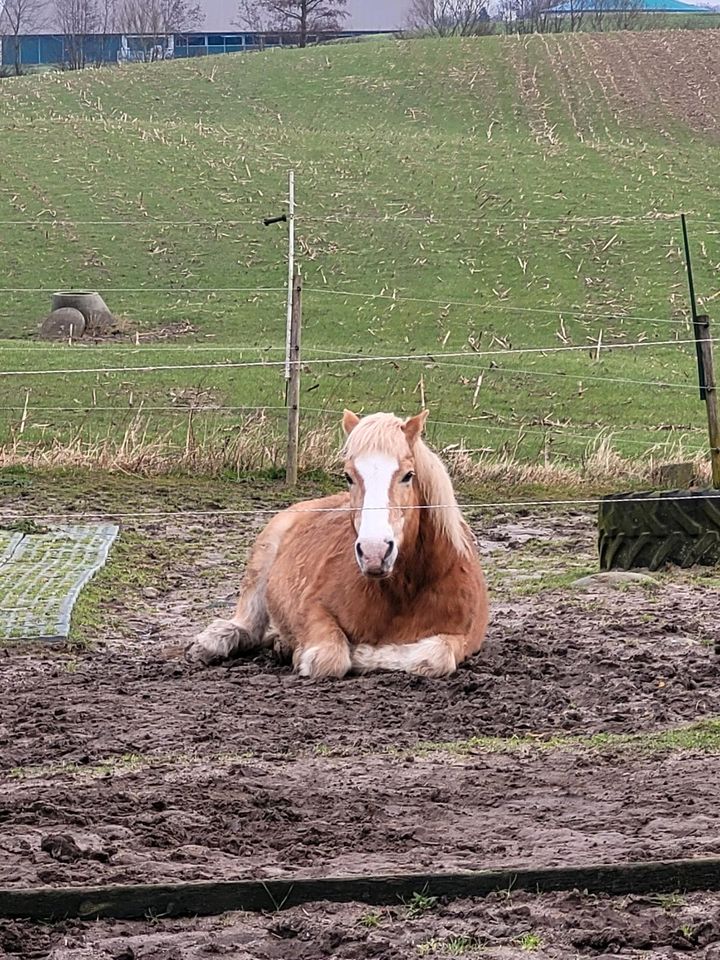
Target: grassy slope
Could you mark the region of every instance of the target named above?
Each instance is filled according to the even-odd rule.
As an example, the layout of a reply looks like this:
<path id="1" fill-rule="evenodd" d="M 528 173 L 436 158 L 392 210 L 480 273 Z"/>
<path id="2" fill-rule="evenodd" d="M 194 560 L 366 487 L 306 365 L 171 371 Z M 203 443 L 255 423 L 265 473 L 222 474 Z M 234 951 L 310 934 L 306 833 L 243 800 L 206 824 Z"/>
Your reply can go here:
<path id="1" fill-rule="evenodd" d="M 617 37 L 564 37 L 461 41 L 381 42 L 43 77 L 0 83 L 0 132 L 5 160 L 0 171 L 0 221 L 46 218 L 141 221 L 140 225 L 0 226 L 4 288 L 210 288 L 214 293 L 107 292 L 108 303 L 142 331 L 189 319 L 196 331 L 191 344 L 50 348 L 17 340 L 0 347 L 4 371 L 252 359 L 260 355 L 276 359 L 284 338 L 283 293 L 222 293 L 222 287 L 283 287 L 285 275 L 283 230 L 262 228 L 258 219 L 281 210 L 288 167 L 297 169 L 304 293 L 304 341 L 306 357 L 324 351 L 392 353 L 468 350 L 469 336 L 486 348 L 559 345 L 560 308 L 612 315 L 604 320 L 562 317 L 569 344 L 587 344 L 602 327 L 604 341 L 687 338 L 685 324 L 612 319 L 621 313 L 676 321 L 684 317 L 684 279 L 677 222 L 556 225 L 562 217 L 641 216 L 656 210 L 692 210 L 699 290 L 715 294 L 712 267 L 720 258 L 716 226 L 699 220 L 720 216 L 720 203 L 713 194 L 718 150 L 713 138 L 693 136 L 670 116 L 645 122 L 602 91 L 608 83 L 586 67 L 586 43 L 606 44 L 611 65 Z M 530 425 L 520 453 L 533 457 L 544 442 L 543 420 L 572 424 L 551 434 L 555 450 L 575 460 L 600 427 L 619 431 L 618 447 L 630 455 L 657 440 L 656 424 L 701 429 L 704 414 L 692 388 L 695 361 L 688 346 L 605 353 L 599 363 L 589 352 L 499 357 L 445 363 L 316 367 L 305 377 L 306 406 L 336 410 L 348 405 L 409 411 L 417 408 L 419 374 L 435 419 L 466 425 L 436 427 L 438 442 L 467 437 L 471 445 L 496 449 L 516 443 L 519 425 Z M 32 389 L 25 439 L 65 435 L 81 423 L 90 435 L 123 428 L 128 400 L 164 407 L 184 388 L 232 405 L 282 403 L 281 377 L 276 368 L 265 369 L 0 378 L 1 400 L 16 407 Z M 5 293 L 0 328 L 6 337 L 29 337 L 46 309 L 48 293 Z M 589 380 L 605 376 L 688 383 L 688 390 L 637 387 Z M 389 292 L 441 302 L 392 302 L 349 294 Z M 161 226 L 150 219 L 240 221 L 213 225 Z M 700 34 L 649 37 L 663 51 Z M 92 402 L 115 410 L 68 413 L 43 407 L 84 406 Z M 179 419 L 158 410 L 151 429 L 158 430 Z M 479 306 L 445 306 L 444 300 L 468 301 Z M 551 222 L 525 225 L 523 216 Z M 479 372 L 485 374 L 473 406 Z"/>

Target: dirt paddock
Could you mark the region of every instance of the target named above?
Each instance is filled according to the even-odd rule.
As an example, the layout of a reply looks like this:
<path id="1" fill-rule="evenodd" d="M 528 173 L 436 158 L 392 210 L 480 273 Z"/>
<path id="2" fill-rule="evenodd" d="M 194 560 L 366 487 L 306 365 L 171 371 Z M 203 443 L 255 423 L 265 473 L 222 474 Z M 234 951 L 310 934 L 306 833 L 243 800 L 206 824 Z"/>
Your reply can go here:
<path id="1" fill-rule="evenodd" d="M 216 918 L 139 923 L 106 921 L 90 924 L 67 922 L 51 929 L 39 925 L 0 923 L 0 950 L 4 944 L 10 956 L 79 960 L 200 960 L 214 956 L 240 960 L 367 960 L 418 960 L 423 957 L 481 957 L 502 960 L 572 956 L 662 958 L 692 954 L 711 960 L 720 957 L 720 899 L 706 895 L 629 898 L 586 897 L 577 893 L 533 895 L 518 892 L 474 901 L 458 901 L 448 904 L 418 902 L 389 909 L 373 909 L 360 904 L 317 903 L 271 915 L 228 914 Z"/>
<path id="2" fill-rule="evenodd" d="M 720 713 L 717 642 L 720 604 L 714 572 L 670 572 L 649 585 L 574 587 L 572 582 L 596 566 L 592 512 L 489 511 L 473 519 L 492 588 L 492 622 L 486 647 L 447 681 L 386 674 L 320 682 L 301 680 L 267 654 L 204 670 L 185 663 L 177 650 L 207 619 L 230 608 L 245 553 L 265 517 L 223 515 L 223 508 L 276 505 L 243 489 L 217 501 L 148 484 L 124 493 L 122 502 L 148 510 L 219 508 L 208 515 L 128 520 L 112 565 L 97 580 L 77 617 L 90 645 L 55 648 L 8 646 L 0 650 L 1 715 L 0 886 L 12 887 L 426 871 L 662 859 L 720 854 L 720 736 L 712 719 Z M 0 956 L 181 960 L 209 955 L 237 957 L 414 957 L 422 955 L 618 954 L 696 950 L 720 958 L 720 901 L 712 895 L 617 901 L 561 894 L 536 897 L 515 893 L 503 898 L 376 911 L 360 906 L 313 905 L 266 918 L 235 915 L 206 920 L 37 926 L 0 921 Z M 62 491 L 37 482 L 3 503 L 4 516 L 68 505 Z M 110 506 L 105 493 L 85 497 L 84 509 Z"/>

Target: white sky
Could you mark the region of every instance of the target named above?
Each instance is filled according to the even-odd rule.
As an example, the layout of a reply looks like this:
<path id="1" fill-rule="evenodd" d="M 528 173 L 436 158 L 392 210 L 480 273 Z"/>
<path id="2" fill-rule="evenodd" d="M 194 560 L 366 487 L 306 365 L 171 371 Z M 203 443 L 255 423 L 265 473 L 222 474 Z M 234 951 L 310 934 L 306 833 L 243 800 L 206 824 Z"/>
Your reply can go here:
<path id="1" fill-rule="evenodd" d="M 410 4 L 410 0 L 348 0 L 347 9 L 350 15 L 343 23 L 343 28 L 347 30 L 393 30 L 403 27 Z M 234 31 L 240 29 L 232 24 L 237 18 L 237 0 L 200 0 L 200 4 L 206 15 L 202 30 L 212 32 Z"/>

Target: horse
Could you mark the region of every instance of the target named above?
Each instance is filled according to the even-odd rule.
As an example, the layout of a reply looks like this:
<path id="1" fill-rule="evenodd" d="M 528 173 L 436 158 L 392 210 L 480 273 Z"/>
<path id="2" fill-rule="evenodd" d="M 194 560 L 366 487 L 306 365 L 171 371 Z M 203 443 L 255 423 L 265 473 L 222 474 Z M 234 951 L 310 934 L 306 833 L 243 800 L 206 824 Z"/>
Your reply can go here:
<path id="1" fill-rule="evenodd" d="M 206 665 L 273 645 L 273 632 L 291 656 L 295 673 L 307 678 L 335 678 L 378 670 L 401 671 L 425 677 L 446 677 L 483 645 L 488 619 L 487 589 L 472 534 L 461 513 L 447 469 L 422 438 L 427 411 L 403 420 L 391 414 L 377 413 L 361 418 L 346 409 L 342 422 L 346 438 L 343 451 L 346 492 L 298 503 L 276 514 L 258 537 L 251 552 L 234 617 L 213 621 L 187 648 L 188 659 Z"/>

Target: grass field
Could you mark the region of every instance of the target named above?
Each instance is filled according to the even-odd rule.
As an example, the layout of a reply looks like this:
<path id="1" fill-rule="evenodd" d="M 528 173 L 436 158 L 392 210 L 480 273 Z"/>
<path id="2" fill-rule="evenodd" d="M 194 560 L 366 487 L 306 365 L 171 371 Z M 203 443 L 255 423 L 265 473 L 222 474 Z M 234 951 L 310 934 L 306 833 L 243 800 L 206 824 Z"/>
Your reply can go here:
<path id="1" fill-rule="evenodd" d="M 716 190 L 720 119 L 714 30 L 367 43 L 37 77 L 0 82 L 0 129 L 5 158 L 0 175 L 1 399 L 7 408 L 5 461 L 17 459 L 28 445 L 76 442 L 85 455 L 104 437 L 139 445 L 167 436 L 187 444 L 189 406 L 222 407 L 192 414 L 193 442 L 232 446 L 247 406 L 268 406 L 261 430 L 282 429 L 285 241 L 283 226 L 263 228 L 262 217 L 283 212 L 288 168 L 297 170 L 298 252 L 304 276 L 304 428 L 331 421 L 343 406 L 413 412 L 425 398 L 436 424 L 430 436 L 440 445 L 463 441 L 486 456 L 581 463 L 600 434 L 627 458 L 703 447 L 704 408 L 697 399 L 678 211 L 689 215 L 697 287 L 711 315 L 718 286 L 720 203 Z M 49 346 L 32 339 L 54 289 L 96 289 L 139 336 L 97 345 Z M 136 367 L 257 363 L 263 367 L 137 371 Z M 352 355 L 419 356 L 415 361 L 346 362 Z"/>

